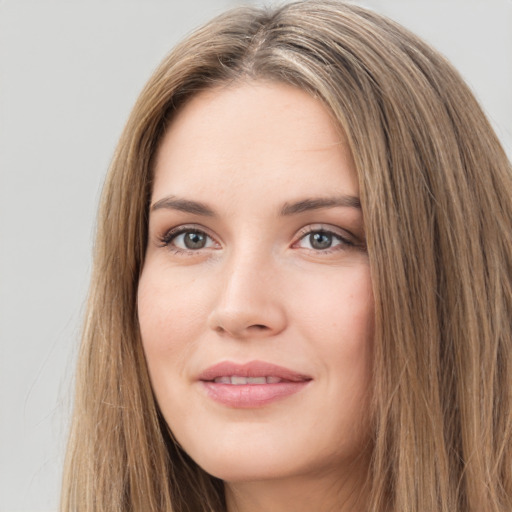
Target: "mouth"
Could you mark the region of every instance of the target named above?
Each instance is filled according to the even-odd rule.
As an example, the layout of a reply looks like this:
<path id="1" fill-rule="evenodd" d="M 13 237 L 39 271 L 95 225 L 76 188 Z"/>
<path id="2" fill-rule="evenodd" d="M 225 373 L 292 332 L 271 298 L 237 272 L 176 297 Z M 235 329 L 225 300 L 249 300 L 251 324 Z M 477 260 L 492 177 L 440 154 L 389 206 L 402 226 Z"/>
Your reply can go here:
<path id="1" fill-rule="evenodd" d="M 271 384 L 276 384 L 284 381 L 282 379 L 275 376 L 251 377 L 246 377 L 238 375 L 234 375 L 230 376 L 223 376 L 217 377 L 211 382 L 223 384 L 238 385 L 248 385 Z"/>
<path id="2" fill-rule="evenodd" d="M 225 361 L 208 368 L 200 374 L 198 379 L 207 393 L 207 396 L 217 402 L 232 408 L 257 408 L 292 395 L 304 389 L 313 379 L 309 376 L 284 367 L 261 361 L 252 361 L 248 363 L 241 364 Z"/>

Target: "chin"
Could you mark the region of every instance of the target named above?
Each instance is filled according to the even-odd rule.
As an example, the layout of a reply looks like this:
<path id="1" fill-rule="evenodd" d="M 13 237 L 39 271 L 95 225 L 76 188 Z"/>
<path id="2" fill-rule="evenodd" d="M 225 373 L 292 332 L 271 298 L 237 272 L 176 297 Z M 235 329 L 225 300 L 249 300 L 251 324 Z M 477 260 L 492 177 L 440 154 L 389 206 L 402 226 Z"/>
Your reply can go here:
<path id="1" fill-rule="evenodd" d="M 237 442 L 232 437 L 229 443 L 211 442 L 208 447 L 198 446 L 188 450 L 189 455 L 205 471 L 215 477 L 228 482 L 259 481 L 263 480 L 284 478 L 300 472 L 314 461 L 302 461 L 297 449 L 291 450 L 277 439 L 258 440 L 250 437 L 245 437 Z"/>
<path id="2" fill-rule="evenodd" d="M 206 472 L 217 478 L 229 483 L 246 482 L 252 482 L 284 479 L 295 476 L 304 472 L 301 468 L 285 461 L 274 462 L 267 460 L 256 460 L 238 456 L 236 459 L 222 460 L 209 460 L 200 465 Z"/>
<path id="3" fill-rule="evenodd" d="M 363 451 L 362 445 L 349 453 L 344 448 L 342 442 L 339 451 L 318 443 L 311 442 L 311 436 L 298 438 L 289 435 L 284 438 L 280 436 L 265 439 L 254 437 L 247 437 L 239 438 L 239 442 L 232 438 L 226 443 L 219 442 L 210 444 L 209 448 L 197 446 L 188 453 L 202 469 L 213 476 L 229 483 L 293 479 L 309 475 L 317 475 L 325 473 L 335 473 L 342 467 L 353 464 L 358 459 Z"/>
<path id="4" fill-rule="evenodd" d="M 274 480 L 287 477 L 287 475 L 279 471 L 273 470 L 267 466 L 265 468 L 265 463 L 261 464 L 253 465 L 248 462 L 247 464 L 238 462 L 234 463 L 214 462 L 211 464 L 207 463 L 205 466 L 201 466 L 206 472 L 215 477 L 220 479 L 225 482 L 233 483 L 242 482 L 248 482 Z"/>

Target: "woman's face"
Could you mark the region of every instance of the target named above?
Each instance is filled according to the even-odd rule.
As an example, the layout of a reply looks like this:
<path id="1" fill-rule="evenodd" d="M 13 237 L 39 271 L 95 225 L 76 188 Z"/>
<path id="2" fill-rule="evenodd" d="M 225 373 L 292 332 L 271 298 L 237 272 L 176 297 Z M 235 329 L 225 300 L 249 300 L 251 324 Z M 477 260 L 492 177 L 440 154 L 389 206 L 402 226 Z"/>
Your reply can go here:
<path id="1" fill-rule="evenodd" d="M 179 111 L 162 140 L 157 156 L 149 220 L 149 241 L 138 293 L 138 308 L 143 344 L 154 392 L 166 422 L 185 451 L 208 472 L 228 482 L 260 480 L 346 471 L 369 440 L 368 413 L 372 344 L 373 300 L 357 179 L 349 148 L 323 104 L 304 92 L 288 85 L 255 81 L 214 89 L 198 94 Z"/>

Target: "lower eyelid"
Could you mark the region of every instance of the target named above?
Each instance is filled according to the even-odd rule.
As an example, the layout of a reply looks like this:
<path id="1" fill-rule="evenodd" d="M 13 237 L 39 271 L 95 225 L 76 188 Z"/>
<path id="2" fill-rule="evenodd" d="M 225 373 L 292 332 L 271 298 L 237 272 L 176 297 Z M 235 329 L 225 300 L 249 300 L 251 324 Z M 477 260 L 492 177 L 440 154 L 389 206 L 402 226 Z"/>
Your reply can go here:
<path id="1" fill-rule="evenodd" d="M 316 252 L 327 252 L 331 250 L 335 250 L 339 247 L 344 247 L 353 246 L 354 244 L 350 241 L 344 238 L 339 236 L 340 235 L 332 234 L 333 242 L 331 246 L 324 249 L 318 249 L 311 247 L 305 247 L 305 249 L 310 250 Z M 310 234 L 302 236 L 294 245 L 295 245 L 305 239 Z"/>

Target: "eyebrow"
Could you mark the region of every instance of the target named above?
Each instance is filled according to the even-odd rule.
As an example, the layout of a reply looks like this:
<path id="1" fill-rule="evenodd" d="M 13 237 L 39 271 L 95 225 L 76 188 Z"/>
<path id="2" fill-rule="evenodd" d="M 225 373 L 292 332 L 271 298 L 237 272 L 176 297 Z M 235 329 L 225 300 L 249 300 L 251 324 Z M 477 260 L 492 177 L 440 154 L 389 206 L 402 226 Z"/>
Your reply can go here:
<path id="1" fill-rule="evenodd" d="M 281 210 L 281 215 L 285 216 L 292 215 L 318 209 L 337 207 L 349 207 L 358 209 L 362 209 L 359 198 L 351 195 L 341 195 L 341 196 L 322 198 L 314 198 L 302 200 L 294 203 L 285 203 Z"/>
<path id="2" fill-rule="evenodd" d="M 183 199 L 172 196 L 168 196 L 155 202 L 151 207 L 151 211 L 162 209 L 171 209 L 202 216 L 215 216 L 214 212 L 210 207 L 203 203 L 191 200 Z"/>
<path id="3" fill-rule="evenodd" d="M 310 198 L 291 203 L 285 203 L 280 211 L 280 216 L 288 216 L 297 214 L 312 210 L 337 207 L 348 207 L 357 209 L 361 209 L 360 198 L 349 195 L 342 195 L 340 196 L 321 198 Z M 156 201 L 150 208 L 151 212 L 161 209 L 171 209 L 202 216 L 215 217 L 215 211 L 204 203 L 192 200 L 184 199 L 173 196 L 169 196 Z"/>

